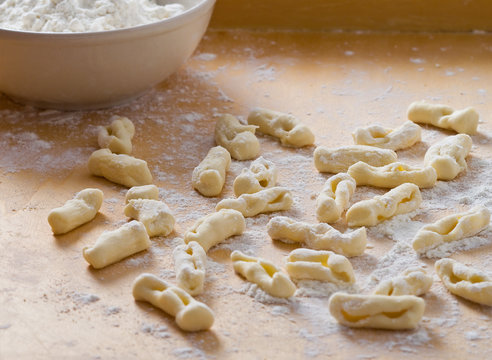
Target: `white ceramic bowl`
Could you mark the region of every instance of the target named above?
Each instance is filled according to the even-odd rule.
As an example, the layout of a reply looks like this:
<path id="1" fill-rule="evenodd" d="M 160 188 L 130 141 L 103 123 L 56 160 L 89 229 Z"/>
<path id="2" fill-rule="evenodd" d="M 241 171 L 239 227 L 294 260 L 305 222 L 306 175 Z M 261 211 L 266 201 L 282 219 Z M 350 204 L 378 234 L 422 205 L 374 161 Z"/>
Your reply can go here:
<path id="1" fill-rule="evenodd" d="M 175 72 L 195 50 L 207 27 L 212 13 L 215 0 L 183 0 L 197 4 L 180 15 L 150 24 L 118 30 L 86 33 L 44 33 L 28 32 L 0 29 L 0 91 L 17 101 L 39 107 L 76 110 L 101 108 L 120 104 L 137 97 Z"/>

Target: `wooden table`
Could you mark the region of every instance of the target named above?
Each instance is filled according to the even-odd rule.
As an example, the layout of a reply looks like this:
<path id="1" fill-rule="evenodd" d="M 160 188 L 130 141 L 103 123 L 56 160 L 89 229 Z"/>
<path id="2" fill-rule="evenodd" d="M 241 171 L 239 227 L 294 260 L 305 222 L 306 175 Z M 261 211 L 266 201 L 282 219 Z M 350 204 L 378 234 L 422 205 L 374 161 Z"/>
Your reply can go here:
<path id="1" fill-rule="evenodd" d="M 455 181 L 467 200 L 457 201 L 456 194 L 446 193 L 447 184 L 423 192 L 424 202 L 419 214 L 388 235 L 369 229 L 369 246 L 364 256 L 351 259 L 362 291 L 369 292 L 377 281 L 370 281 L 371 274 L 396 275 L 407 262 L 425 264 L 431 273 L 435 259 L 415 259 L 402 246 L 411 239 L 412 221 L 427 222 L 480 201 L 492 208 L 491 181 L 492 165 L 491 82 L 492 34 L 387 34 L 221 31 L 209 30 L 194 56 L 173 76 L 137 100 L 121 107 L 89 112 L 61 112 L 28 108 L 0 96 L 0 269 L 0 359 L 132 359 L 235 359 L 418 358 L 432 359 L 491 358 L 490 337 L 490 309 L 450 295 L 437 279 L 426 297 L 427 310 L 419 328 L 413 331 L 352 330 L 339 326 L 327 311 L 328 297 L 297 296 L 289 300 L 269 299 L 234 273 L 228 256 L 232 249 L 240 249 L 269 259 L 280 265 L 295 246 L 271 241 L 264 228 L 272 214 L 247 219 L 247 232 L 210 251 L 206 290 L 199 298 L 214 310 L 217 318 L 211 331 L 187 334 L 180 331 L 169 316 L 145 303 L 135 303 L 131 294 L 131 283 L 139 273 L 150 272 L 174 282 L 172 248 L 196 219 L 213 211 L 218 200 L 232 196 L 232 180 L 249 162 L 233 162 L 220 198 L 203 198 L 190 185 L 191 172 L 214 143 L 213 134 L 216 114 L 231 113 L 245 119 L 251 107 L 260 106 L 293 113 L 316 132 L 316 144 L 334 147 L 352 143 L 351 131 L 376 122 L 392 128 L 406 120 L 406 109 L 413 100 L 425 99 L 459 108 L 474 106 L 482 117 L 469 161 L 470 169 Z M 82 257 L 82 248 L 95 242 L 98 235 L 127 221 L 123 213 L 125 188 L 90 175 L 85 165 L 90 154 L 97 149 L 97 126 L 108 124 L 109 117 L 116 114 L 129 117 L 135 122 L 134 155 L 147 161 L 164 200 L 173 211 L 178 222 L 171 236 L 154 238 L 150 249 L 99 271 L 91 269 Z M 282 214 L 315 223 L 314 200 L 329 175 L 316 172 L 311 158 L 314 148 L 296 149 L 282 147 L 274 138 L 259 135 L 263 156 L 275 162 L 280 170 L 280 184 L 291 188 L 296 199 L 292 210 Z M 106 199 L 95 220 L 65 235 L 54 237 L 46 220 L 48 212 L 88 186 L 103 189 Z M 491 229 L 481 236 L 486 244 L 478 248 L 456 253 L 453 258 L 492 272 Z M 403 161 L 420 164 L 428 146 L 449 133 L 424 126 L 424 142 L 398 154 Z M 354 199 L 364 199 L 382 191 L 360 187 Z M 391 251 L 402 254 L 400 258 L 383 259 Z M 435 199 L 442 195 L 442 206 L 436 207 Z M 334 226 L 344 231 L 343 220 Z M 484 192 L 472 192 L 475 185 Z"/>

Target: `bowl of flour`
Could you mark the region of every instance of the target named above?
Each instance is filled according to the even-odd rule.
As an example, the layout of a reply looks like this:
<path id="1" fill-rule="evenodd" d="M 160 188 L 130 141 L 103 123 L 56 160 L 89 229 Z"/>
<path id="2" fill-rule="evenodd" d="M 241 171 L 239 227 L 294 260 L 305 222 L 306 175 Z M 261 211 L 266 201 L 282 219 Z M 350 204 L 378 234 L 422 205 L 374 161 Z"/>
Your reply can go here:
<path id="1" fill-rule="evenodd" d="M 73 110 L 102 108 L 117 105 L 138 97 L 176 71 L 193 52 L 204 34 L 212 13 L 215 0 L 0 0 L 0 91 L 15 101 L 39 107 Z"/>

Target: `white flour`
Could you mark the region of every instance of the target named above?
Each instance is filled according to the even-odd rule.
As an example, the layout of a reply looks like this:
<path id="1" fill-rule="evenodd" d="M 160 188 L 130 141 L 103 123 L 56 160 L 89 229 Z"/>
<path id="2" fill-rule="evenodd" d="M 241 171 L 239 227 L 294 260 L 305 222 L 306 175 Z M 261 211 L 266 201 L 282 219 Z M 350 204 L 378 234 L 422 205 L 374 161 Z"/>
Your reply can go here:
<path id="1" fill-rule="evenodd" d="M 94 1 L 86 0 L 0 0 L 0 28 L 15 30 L 42 32 L 92 32 L 112 30 L 147 24 L 175 16 L 185 11 L 185 5 L 176 3 L 162 4 L 168 1 L 146 0 L 98 0 Z"/>
<path id="2" fill-rule="evenodd" d="M 157 324 L 151 324 L 143 323 L 141 327 L 141 332 L 143 333 L 150 334 L 157 338 L 167 338 L 171 337 L 171 335 L 168 330 L 168 327 L 163 325 Z"/>
<path id="3" fill-rule="evenodd" d="M 301 280 L 296 282 L 297 289 L 295 293 L 295 297 L 309 297 L 328 298 L 334 293 L 338 291 L 342 291 L 348 293 L 357 293 L 360 291 L 357 285 L 344 285 L 332 283 L 313 280 Z"/>

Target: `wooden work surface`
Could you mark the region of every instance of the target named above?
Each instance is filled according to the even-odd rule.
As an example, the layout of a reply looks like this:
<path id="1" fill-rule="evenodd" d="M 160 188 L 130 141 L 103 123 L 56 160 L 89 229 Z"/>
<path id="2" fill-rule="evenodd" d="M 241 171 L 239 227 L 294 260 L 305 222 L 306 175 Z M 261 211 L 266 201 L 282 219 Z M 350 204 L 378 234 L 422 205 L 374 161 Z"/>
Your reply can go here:
<path id="1" fill-rule="evenodd" d="M 252 0 L 239 2 L 235 0 L 217 0 L 211 23 L 213 28 L 280 29 L 338 30 L 404 31 L 419 32 L 425 31 L 446 32 L 492 31 L 492 25 L 490 18 L 492 14 L 492 6 L 489 0 L 369 0 L 362 1 L 356 0 L 304 0 L 300 2 L 296 0 Z"/>
<path id="2" fill-rule="evenodd" d="M 210 251 L 206 292 L 198 298 L 215 310 L 216 321 L 211 331 L 189 334 L 181 332 L 169 316 L 147 304 L 134 302 L 130 286 L 137 275 L 147 271 L 174 282 L 172 248 L 196 219 L 211 212 L 219 199 L 232 196 L 232 180 L 249 162 L 233 162 L 223 193 L 219 198 L 205 198 L 193 191 L 190 184 L 191 172 L 213 144 L 214 115 L 227 112 L 245 118 L 252 107 L 260 106 L 292 113 L 316 131 L 316 144 L 335 147 L 352 143 L 351 133 L 356 127 L 376 123 L 394 128 L 406 120 L 406 109 L 412 101 L 422 99 L 449 105 L 457 109 L 473 105 L 482 117 L 469 161 L 469 170 L 452 183 L 439 183 L 437 188 L 423 191 L 422 209 L 409 221 L 395 220 L 396 230 L 387 225 L 369 230 L 369 246 L 364 256 L 351 259 L 362 292 L 370 292 L 375 283 L 369 275 L 396 275 L 408 261 L 425 264 L 430 273 L 435 259 L 413 259 L 409 249 L 396 245 L 410 241 L 415 229 L 411 222 L 425 223 L 480 202 L 491 208 L 492 100 L 492 35 L 396 34 L 251 33 L 243 31 L 209 31 L 194 56 L 173 76 L 142 97 L 125 106 L 93 112 L 61 112 L 28 108 L 0 98 L 0 359 L 338 359 L 409 358 L 490 359 L 490 308 L 451 296 L 436 277 L 430 293 L 423 297 L 428 305 L 420 327 L 413 331 L 354 330 L 338 326 L 327 310 L 328 297 L 297 296 L 289 300 L 270 299 L 233 273 L 228 254 L 237 248 L 269 259 L 280 265 L 294 246 L 271 241 L 264 228 L 271 215 L 263 215 L 247 220 L 247 232 Z M 85 165 L 91 152 L 97 149 L 96 126 L 105 125 L 113 114 L 125 115 L 135 122 L 134 155 L 147 161 L 165 202 L 172 208 L 178 223 L 170 236 L 152 239 L 152 248 L 99 271 L 91 269 L 81 255 L 82 248 L 93 244 L 99 235 L 128 221 L 123 214 L 125 188 L 90 175 Z M 292 210 L 282 214 L 315 223 L 314 200 L 329 175 L 317 173 L 312 162 L 312 148 L 296 149 L 282 147 L 275 139 L 259 135 L 263 156 L 278 164 L 281 185 L 291 188 L 296 199 Z M 103 189 L 106 201 L 93 221 L 65 235 L 54 237 L 46 220 L 48 212 L 88 186 Z M 486 245 L 451 255 L 456 259 L 492 272 L 490 228 L 481 236 Z M 424 142 L 398 154 L 402 160 L 419 165 L 429 145 L 450 133 L 424 126 Z M 358 188 L 354 201 L 382 193 L 376 189 Z M 334 226 L 346 230 L 342 220 Z"/>

